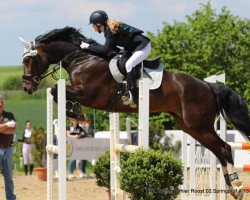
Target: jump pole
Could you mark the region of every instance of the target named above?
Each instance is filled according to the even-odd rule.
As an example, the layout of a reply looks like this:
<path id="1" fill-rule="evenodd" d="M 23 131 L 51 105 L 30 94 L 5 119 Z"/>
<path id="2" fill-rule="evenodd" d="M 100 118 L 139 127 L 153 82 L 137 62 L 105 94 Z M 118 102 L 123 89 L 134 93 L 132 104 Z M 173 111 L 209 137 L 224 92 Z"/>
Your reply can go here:
<path id="1" fill-rule="evenodd" d="M 118 195 L 121 194 L 125 197 L 125 192 L 121 190 L 118 179 L 119 173 L 121 171 L 120 164 L 120 152 L 127 152 L 132 153 L 136 151 L 140 147 L 147 149 L 149 146 L 149 79 L 143 76 L 139 81 L 139 117 L 138 140 L 138 145 L 128 145 L 120 144 L 119 118 L 119 113 L 110 113 L 110 151 L 110 180 L 111 200 L 118 200 Z"/>
<path id="2" fill-rule="evenodd" d="M 58 146 L 53 145 L 53 97 L 50 92 L 52 91 L 49 87 L 47 90 L 47 144 L 46 148 L 47 152 L 47 200 L 52 200 L 53 196 L 52 190 L 53 176 L 53 154 L 58 154 L 58 200 L 66 200 L 66 84 L 65 79 L 59 79 L 58 84 L 58 124 L 55 125 L 55 131 L 57 131 L 58 137 Z"/>

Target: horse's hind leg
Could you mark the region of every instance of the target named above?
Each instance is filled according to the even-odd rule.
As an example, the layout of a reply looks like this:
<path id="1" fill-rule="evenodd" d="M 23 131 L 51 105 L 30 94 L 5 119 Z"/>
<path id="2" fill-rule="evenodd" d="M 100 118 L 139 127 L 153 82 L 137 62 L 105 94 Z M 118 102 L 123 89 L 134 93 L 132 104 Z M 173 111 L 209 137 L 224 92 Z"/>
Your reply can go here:
<path id="1" fill-rule="evenodd" d="M 229 145 L 220 138 L 214 130 L 210 130 L 209 132 L 199 133 L 191 131 L 192 136 L 198 141 L 205 147 L 209 149 L 219 160 L 222 166 L 223 173 L 225 180 L 226 184 L 227 184 L 231 194 L 235 199 L 241 199 L 243 198 L 243 194 L 240 189 L 241 183 L 235 170 L 234 165 L 231 149 L 230 145 Z"/>
<path id="2" fill-rule="evenodd" d="M 222 166 L 222 168 L 226 184 L 227 184 L 230 190 L 231 195 L 236 199 L 241 199 L 243 198 L 243 194 L 240 189 L 239 191 L 239 185 L 240 187 L 241 183 L 235 170 L 232 156 L 231 147 L 218 136 L 214 129 L 212 124 L 209 129 L 208 127 L 210 126 L 206 126 L 208 128 L 204 128 L 205 126 L 201 127 L 197 128 L 192 127 L 188 127 L 181 118 L 175 115 L 173 115 L 182 129 L 184 131 L 190 135 L 201 144 L 206 148 L 210 150 L 219 160 Z"/>

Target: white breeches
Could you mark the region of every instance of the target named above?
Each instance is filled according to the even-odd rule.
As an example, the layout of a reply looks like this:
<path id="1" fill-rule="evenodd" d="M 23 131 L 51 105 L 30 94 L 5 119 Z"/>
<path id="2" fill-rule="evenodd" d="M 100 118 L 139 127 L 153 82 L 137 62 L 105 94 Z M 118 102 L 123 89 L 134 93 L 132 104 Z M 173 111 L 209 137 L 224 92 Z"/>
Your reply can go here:
<path id="1" fill-rule="evenodd" d="M 33 164 L 32 150 L 33 144 L 29 144 L 23 143 L 22 151 L 23 157 L 23 159 L 24 165 Z"/>
<path id="2" fill-rule="evenodd" d="M 128 60 L 125 65 L 127 73 L 129 73 L 132 69 L 134 67 L 140 63 L 150 54 L 151 50 L 151 45 L 149 42 L 143 49 L 135 52 L 133 54 Z"/>

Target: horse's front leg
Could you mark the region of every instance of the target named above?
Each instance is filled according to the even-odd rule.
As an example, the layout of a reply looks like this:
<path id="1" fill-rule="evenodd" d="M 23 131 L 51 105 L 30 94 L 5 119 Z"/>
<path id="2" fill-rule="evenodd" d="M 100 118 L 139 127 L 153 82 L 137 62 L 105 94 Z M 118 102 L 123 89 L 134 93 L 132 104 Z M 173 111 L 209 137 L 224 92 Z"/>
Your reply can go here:
<path id="1" fill-rule="evenodd" d="M 67 85 L 66 88 L 66 112 L 68 117 L 73 118 L 81 118 L 83 117 L 81 108 L 78 96 L 83 94 L 81 87 L 71 86 Z M 51 93 L 53 96 L 53 98 L 56 103 L 58 102 L 58 89 L 57 85 L 51 89 Z"/>
<path id="2" fill-rule="evenodd" d="M 57 84 L 52 88 L 51 89 L 51 93 L 53 97 L 53 99 L 57 104 L 58 100 L 58 89 Z"/>

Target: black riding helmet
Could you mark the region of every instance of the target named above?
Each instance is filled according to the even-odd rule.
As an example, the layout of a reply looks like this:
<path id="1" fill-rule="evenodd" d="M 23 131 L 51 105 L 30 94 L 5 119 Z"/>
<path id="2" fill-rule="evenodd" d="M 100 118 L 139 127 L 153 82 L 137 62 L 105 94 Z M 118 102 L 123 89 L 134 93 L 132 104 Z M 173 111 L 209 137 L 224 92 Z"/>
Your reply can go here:
<path id="1" fill-rule="evenodd" d="M 98 11 L 94 11 L 90 16 L 89 20 L 89 24 L 94 24 L 99 23 L 103 24 L 107 22 L 108 18 L 108 16 L 106 12 L 101 10 L 96 10 Z"/>

